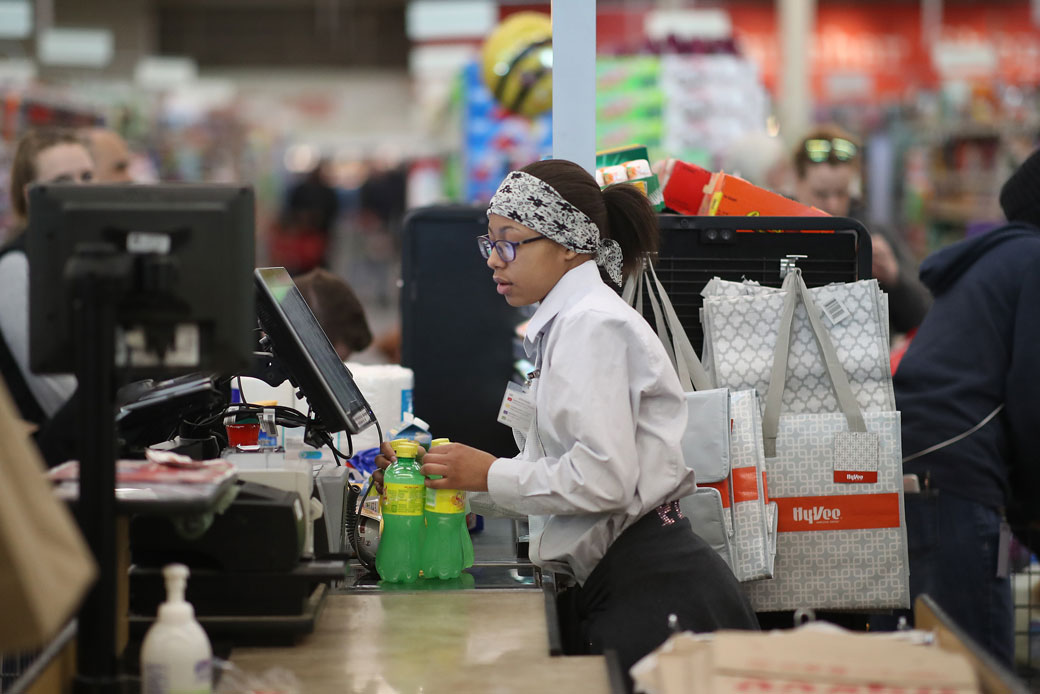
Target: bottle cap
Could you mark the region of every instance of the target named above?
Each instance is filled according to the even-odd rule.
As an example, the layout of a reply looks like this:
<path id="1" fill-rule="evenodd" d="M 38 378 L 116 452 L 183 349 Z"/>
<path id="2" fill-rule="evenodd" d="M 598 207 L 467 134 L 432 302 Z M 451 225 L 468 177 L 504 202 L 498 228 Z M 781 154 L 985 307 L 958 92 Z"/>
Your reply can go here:
<path id="1" fill-rule="evenodd" d="M 412 440 L 404 439 L 398 439 L 391 442 L 391 446 L 398 458 L 415 458 L 418 450 L 418 444 Z"/>
<path id="2" fill-rule="evenodd" d="M 450 438 L 438 438 L 432 440 L 430 447 L 432 448 L 441 445 L 445 444 L 450 443 Z"/>

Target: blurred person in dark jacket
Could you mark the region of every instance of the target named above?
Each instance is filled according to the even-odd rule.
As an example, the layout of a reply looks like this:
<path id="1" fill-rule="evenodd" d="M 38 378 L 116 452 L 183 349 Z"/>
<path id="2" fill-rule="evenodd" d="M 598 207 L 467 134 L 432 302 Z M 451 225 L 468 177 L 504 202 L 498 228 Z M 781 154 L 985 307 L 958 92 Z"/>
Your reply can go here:
<path id="1" fill-rule="evenodd" d="M 896 404 L 902 415 L 903 473 L 915 475 L 922 491 L 905 495 L 912 597 L 928 593 L 965 632 L 1008 666 L 1012 664 L 1014 612 L 1008 566 L 1009 540 L 1005 518 L 1025 520 L 1040 499 L 1040 429 L 1036 413 L 1040 412 L 1040 151 L 1033 153 L 1004 184 L 999 199 L 1009 224 L 935 252 L 922 263 L 921 278 L 936 298 L 894 377 Z"/>
<path id="2" fill-rule="evenodd" d="M 289 188 L 277 230 L 272 241 L 272 261 L 284 265 L 290 273 L 295 275 L 326 264 L 331 234 L 340 210 L 337 192 L 328 179 L 327 162 L 323 159 L 304 177 Z"/>
<path id="3" fill-rule="evenodd" d="M 871 223 L 866 217 L 863 207 L 852 195 L 852 185 L 859 173 L 860 148 L 850 135 L 835 127 L 822 127 L 807 133 L 794 150 L 795 196 L 802 203 L 814 206 L 834 216 L 851 217 L 862 222 L 870 232 L 873 252 L 872 273 L 889 297 L 890 331 L 892 335 L 909 333 L 921 323 L 931 303 L 931 296 L 925 286 L 918 280 L 916 265 L 909 250 L 896 231 L 886 225 Z"/>

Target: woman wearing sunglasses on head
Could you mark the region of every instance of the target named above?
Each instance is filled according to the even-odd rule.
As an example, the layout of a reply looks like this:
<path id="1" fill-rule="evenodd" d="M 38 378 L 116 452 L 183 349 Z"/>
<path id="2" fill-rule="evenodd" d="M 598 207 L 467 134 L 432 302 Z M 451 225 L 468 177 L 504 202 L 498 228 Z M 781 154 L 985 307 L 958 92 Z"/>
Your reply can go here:
<path id="1" fill-rule="evenodd" d="M 885 225 L 870 222 L 860 201 L 852 198 L 852 187 L 860 175 L 860 147 L 847 133 L 836 127 L 822 127 L 808 133 L 796 147 L 793 159 L 795 174 L 795 196 L 800 202 L 814 206 L 834 216 L 851 217 L 862 221 L 871 233 L 873 256 L 872 273 L 889 297 L 890 311 L 890 331 L 893 336 L 908 333 L 920 324 L 931 303 L 931 294 L 917 277 L 917 267 L 909 250 L 896 231 Z"/>
<path id="2" fill-rule="evenodd" d="M 676 614 L 681 629 L 757 628 L 756 618 L 732 573 L 719 556 L 694 534 L 677 501 L 694 490 L 693 473 L 685 467 L 679 445 L 687 416 L 684 396 L 674 369 L 653 329 L 617 295 L 625 275 L 637 272 L 644 256 L 657 250 L 657 218 L 643 193 L 624 183 L 601 190 L 589 173 L 572 162 L 550 159 L 508 174 L 490 203 L 488 234 L 477 239 L 498 293 L 512 306 L 539 304 L 528 325 L 524 346 L 534 366 L 525 395 L 535 412 L 528 420 L 511 420 L 521 453 L 514 458 L 499 458 L 459 443 L 440 446 L 425 455 L 421 472 L 444 477 L 426 485 L 483 492 L 470 497 L 475 510 L 531 517 L 530 560 L 574 584 L 559 596 L 564 648 L 573 655 L 617 650 L 623 672 L 669 636 L 668 614 Z M 380 465 L 393 457 L 387 444 Z"/>

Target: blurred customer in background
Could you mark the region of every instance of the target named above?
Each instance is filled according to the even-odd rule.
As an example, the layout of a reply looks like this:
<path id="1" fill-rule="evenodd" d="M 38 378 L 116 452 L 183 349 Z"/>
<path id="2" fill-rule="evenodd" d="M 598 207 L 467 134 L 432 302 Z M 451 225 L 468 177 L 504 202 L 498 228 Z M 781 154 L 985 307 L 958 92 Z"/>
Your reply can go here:
<path id="1" fill-rule="evenodd" d="M 327 266 L 330 237 L 340 210 L 337 192 L 328 179 L 328 162 L 323 158 L 313 169 L 289 188 L 271 240 L 271 262 L 276 265 L 282 265 L 293 275 L 304 273 L 314 268 Z"/>
<path id="2" fill-rule="evenodd" d="M 853 186 L 858 180 L 860 172 L 860 147 L 852 137 L 839 128 L 831 126 L 811 130 L 798 144 L 793 155 L 795 197 L 798 201 L 818 208 L 834 216 L 852 217 L 862 222 L 871 233 L 873 254 L 872 273 L 889 297 L 890 331 L 893 336 L 910 332 L 921 323 L 931 303 L 931 297 L 927 289 L 917 278 L 917 267 L 910 252 L 895 230 L 881 224 L 874 224 L 865 218 L 865 212 L 859 201 L 853 198 Z"/>
<path id="3" fill-rule="evenodd" d="M 316 268 L 295 278 L 295 283 L 342 361 L 347 361 L 353 353 L 364 351 L 371 343 L 373 339 L 364 310 L 351 286 L 343 279 L 322 268 Z"/>
<path id="4" fill-rule="evenodd" d="M 902 445 L 905 473 L 917 475 L 922 491 L 905 495 L 912 598 L 926 592 L 973 638 L 1008 666 L 1013 656 L 1013 610 L 1005 517 L 1024 524 L 1037 516 L 1036 505 L 1040 498 L 1040 469 L 1036 460 L 1040 442 L 1037 414 L 1040 409 L 1040 151 L 1033 153 L 1001 188 L 1000 203 L 1010 224 L 940 250 L 925 260 L 920 274 L 936 300 L 909 347 L 894 380 L 897 407 L 902 412 Z M 1036 552 L 1036 533 L 1025 533 L 1024 539 Z"/>
<path id="5" fill-rule="evenodd" d="M 33 130 L 24 134 L 16 147 L 10 175 L 10 204 L 16 215 L 16 225 L 7 243 L 0 249 L 0 371 L 24 419 L 42 427 L 55 415 L 76 389 L 76 379 L 68 375 L 37 375 L 29 370 L 29 268 L 24 235 L 29 215 L 28 190 L 35 183 L 89 183 L 93 178 L 93 163 L 88 151 L 74 132 L 63 130 Z"/>
<path id="6" fill-rule="evenodd" d="M 130 173 L 131 155 L 128 145 L 120 135 L 111 129 L 98 127 L 85 129 L 81 136 L 89 151 L 94 163 L 94 182 L 106 184 L 133 183 Z"/>

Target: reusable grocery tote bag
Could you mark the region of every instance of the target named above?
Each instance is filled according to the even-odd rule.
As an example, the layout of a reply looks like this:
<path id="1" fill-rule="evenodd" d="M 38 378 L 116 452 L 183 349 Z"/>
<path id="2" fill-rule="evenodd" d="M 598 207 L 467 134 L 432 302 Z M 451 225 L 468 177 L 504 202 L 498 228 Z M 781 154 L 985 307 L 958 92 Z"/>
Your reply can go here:
<path id="1" fill-rule="evenodd" d="M 731 553 L 733 557 L 732 568 L 739 581 L 748 581 L 772 577 L 775 549 L 775 531 L 771 526 L 767 496 L 758 397 L 754 390 L 729 392 L 731 420 L 730 453 L 731 457 L 731 470 L 727 480 L 709 486 L 719 489 L 729 511 L 724 517 L 731 528 Z"/>
<path id="2" fill-rule="evenodd" d="M 786 290 L 745 283 L 724 281 L 715 278 L 705 286 L 702 316 L 705 338 L 705 365 L 717 385 L 739 390 L 753 388 L 763 394 L 769 386 L 770 370 L 777 343 L 778 325 L 776 318 L 783 306 Z M 830 284 L 808 290 L 814 301 L 826 314 L 829 336 L 858 403 L 864 411 L 893 411 L 895 407 L 890 365 L 887 298 L 874 279 Z M 784 411 L 790 413 L 836 412 L 838 408 L 804 308 L 799 304 L 795 310 L 789 351 L 788 378 L 783 397 Z"/>
<path id="3" fill-rule="evenodd" d="M 0 652 L 15 652 L 37 647 L 51 639 L 72 616 L 95 575 L 94 561 L 68 509 L 54 495 L 40 455 L 32 444 L 6 387 L 0 378 L 0 439 L 4 444 L 0 451 Z"/>
<path id="4" fill-rule="evenodd" d="M 900 420 L 898 411 L 864 412 L 856 401 L 816 307 L 797 269 L 785 281 L 786 292 L 763 416 L 763 441 L 770 498 L 778 507 L 777 551 L 773 578 L 745 586 L 756 611 L 791 610 L 801 608 L 848 609 L 909 608 L 909 578 L 902 486 Z M 782 406 L 794 309 L 799 300 L 804 306 L 839 410 L 815 414 L 786 414 Z"/>
<path id="5" fill-rule="evenodd" d="M 753 391 L 734 392 L 713 388 L 663 287 L 650 264 L 646 263 L 641 277 L 627 288 L 627 297 L 641 313 L 644 284 L 658 333 L 687 393 L 688 423 L 682 442 L 683 455 L 687 466 L 694 470 L 698 488 L 696 493 L 680 501 L 680 507 L 691 520 L 695 531 L 725 559 L 739 580 L 751 580 L 771 576 L 772 559 L 767 532 L 761 437 L 758 422 L 758 399 Z"/>

